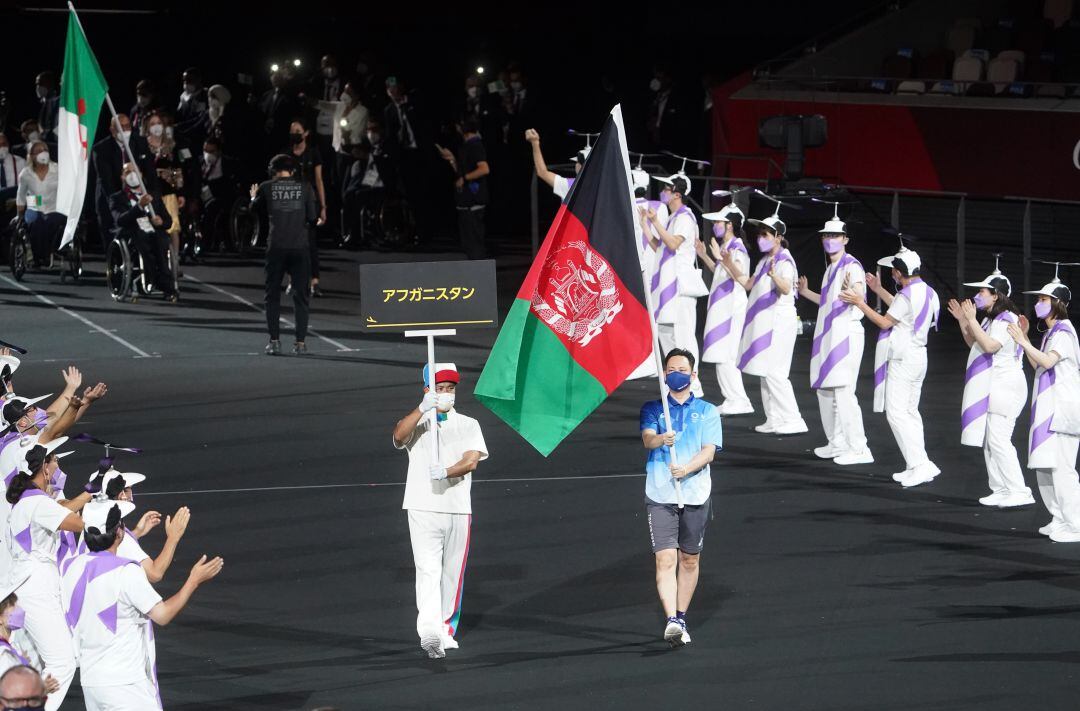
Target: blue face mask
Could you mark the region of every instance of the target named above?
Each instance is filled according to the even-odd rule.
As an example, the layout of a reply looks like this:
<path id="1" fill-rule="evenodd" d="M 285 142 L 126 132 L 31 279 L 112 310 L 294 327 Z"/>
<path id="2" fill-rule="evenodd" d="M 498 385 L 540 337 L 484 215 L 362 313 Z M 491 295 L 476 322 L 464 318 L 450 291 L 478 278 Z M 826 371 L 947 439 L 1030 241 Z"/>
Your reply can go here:
<path id="1" fill-rule="evenodd" d="M 674 371 L 667 374 L 665 378 L 665 382 L 672 391 L 677 392 L 681 392 L 690 386 L 692 378 L 690 374 Z"/>

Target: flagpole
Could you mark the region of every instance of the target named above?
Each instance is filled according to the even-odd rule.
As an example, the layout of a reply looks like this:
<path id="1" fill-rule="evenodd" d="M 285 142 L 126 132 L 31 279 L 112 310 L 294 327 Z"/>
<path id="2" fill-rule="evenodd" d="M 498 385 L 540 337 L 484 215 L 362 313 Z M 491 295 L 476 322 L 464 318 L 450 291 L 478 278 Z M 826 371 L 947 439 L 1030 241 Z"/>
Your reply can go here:
<path id="1" fill-rule="evenodd" d="M 117 113 L 108 90 L 106 90 L 105 99 L 107 105 L 112 116 L 112 122 L 115 126 L 120 141 L 129 162 L 133 167 L 139 181 L 139 188 L 145 194 L 149 195 L 140 169 L 133 156 L 130 146 L 129 139 L 123 134 Z M 86 33 L 73 3 L 69 0 L 67 4 L 87 44 L 89 43 Z M 151 201 L 147 206 L 152 217 L 156 215 Z"/>

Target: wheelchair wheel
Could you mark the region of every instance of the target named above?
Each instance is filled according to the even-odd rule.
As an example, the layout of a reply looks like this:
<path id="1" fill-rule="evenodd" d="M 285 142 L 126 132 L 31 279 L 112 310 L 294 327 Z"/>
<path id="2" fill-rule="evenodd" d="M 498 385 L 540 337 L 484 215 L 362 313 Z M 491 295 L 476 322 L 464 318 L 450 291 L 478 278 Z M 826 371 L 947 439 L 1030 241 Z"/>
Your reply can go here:
<path id="1" fill-rule="evenodd" d="M 17 227 L 13 232 L 11 236 L 11 242 L 9 250 L 9 264 L 14 278 L 21 282 L 27 270 L 30 257 L 27 236 L 25 230 Z"/>
<path id="2" fill-rule="evenodd" d="M 127 245 L 122 239 L 116 238 L 110 242 L 105 254 L 105 280 L 111 296 L 116 301 L 122 301 L 131 297 L 132 279 L 132 266 L 131 255 Z"/>
<path id="3" fill-rule="evenodd" d="M 147 296 L 152 295 L 155 291 L 153 283 L 148 277 L 146 266 L 141 253 L 137 251 L 132 255 L 133 271 L 133 283 L 139 295 Z"/>
<path id="4" fill-rule="evenodd" d="M 229 228 L 232 244 L 236 246 L 239 253 L 248 255 L 256 251 L 260 246 L 260 234 L 258 217 L 251 211 L 250 201 L 241 196 L 234 203 L 230 211 Z"/>
<path id="5" fill-rule="evenodd" d="M 60 278 L 62 283 L 66 282 L 68 278 L 77 283 L 82 274 L 82 263 L 81 236 L 77 233 L 71 243 L 60 253 L 61 263 Z"/>

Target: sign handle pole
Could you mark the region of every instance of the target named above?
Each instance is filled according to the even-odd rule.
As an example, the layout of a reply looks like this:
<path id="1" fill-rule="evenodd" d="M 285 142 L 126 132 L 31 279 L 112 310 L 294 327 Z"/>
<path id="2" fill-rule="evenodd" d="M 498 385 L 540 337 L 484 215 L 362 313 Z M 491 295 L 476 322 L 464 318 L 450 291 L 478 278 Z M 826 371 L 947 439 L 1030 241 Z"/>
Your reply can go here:
<path id="1" fill-rule="evenodd" d="M 433 464 L 441 464 L 438 436 L 438 409 L 435 408 L 430 411 L 431 419 L 430 430 L 432 434 L 432 458 Z M 427 342 L 428 370 L 430 381 L 430 391 L 435 392 L 436 383 L 435 378 L 436 373 L 435 368 L 435 358 L 434 335 L 430 333 L 426 335 Z"/>

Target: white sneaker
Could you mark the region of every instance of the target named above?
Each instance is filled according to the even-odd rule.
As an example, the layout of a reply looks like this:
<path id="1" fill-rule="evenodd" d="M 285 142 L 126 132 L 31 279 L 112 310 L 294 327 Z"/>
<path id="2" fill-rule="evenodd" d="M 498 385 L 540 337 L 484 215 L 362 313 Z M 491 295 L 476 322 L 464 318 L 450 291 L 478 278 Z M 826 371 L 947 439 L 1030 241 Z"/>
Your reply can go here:
<path id="1" fill-rule="evenodd" d="M 1013 508 L 1026 506 L 1036 504 L 1032 493 L 1017 492 L 1006 494 L 1006 496 L 996 505 L 1001 508 Z"/>
<path id="2" fill-rule="evenodd" d="M 909 488 L 930 482 L 940 473 L 940 469 L 930 462 L 925 463 L 917 466 L 911 471 L 911 474 L 900 482 L 904 488 Z"/>
<path id="3" fill-rule="evenodd" d="M 839 455 L 833 459 L 834 463 L 843 466 L 874 463 L 874 457 L 868 448 L 861 451 L 849 451 Z"/>
<path id="4" fill-rule="evenodd" d="M 445 657 L 445 652 L 443 644 L 443 639 L 439 634 L 427 635 L 421 638 L 421 647 L 427 654 L 430 659 L 437 659 Z"/>
<path id="5" fill-rule="evenodd" d="M 763 433 L 775 433 L 776 431 L 775 427 L 769 422 L 766 422 L 753 428 L 756 432 Z"/>
<path id="6" fill-rule="evenodd" d="M 1050 536 L 1056 531 L 1060 529 L 1066 525 L 1063 520 L 1055 518 L 1045 525 L 1038 529 L 1038 533 L 1043 535 Z"/>
<path id="7" fill-rule="evenodd" d="M 665 641 L 672 647 L 683 646 L 691 641 L 684 622 L 675 618 L 668 618 L 664 634 Z"/>
<path id="8" fill-rule="evenodd" d="M 826 445 L 815 448 L 814 451 L 815 456 L 822 459 L 832 459 L 839 455 L 839 451 L 834 449 L 831 444 L 826 444 Z"/>
<path id="9" fill-rule="evenodd" d="M 904 480 L 912 475 L 912 470 L 903 470 L 905 471 L 894 473 L 891 478 L 898 483 L 902 483 Z"/>
<path id="10" fill-rule="evenodd" d="M 753 406 L 748 403 L 744 405 L 734 406 L 729 407 L 726 403 L 718 408 L 718 413 L 722 416 L 735 416 L 739 415 L 752 414 L 754 410 Z"/>
<path id="11" fill-rule="evenodd" d="M 979 499 L 979 503 L 986 506 L 990 506 L 994 507 L 999 506 L 1001 502 L 1005 500 L 1010 494 L 1006 491 L 998 491 Z"/>
<path id="12" fill-rule="evenodd" d="M 1052 541 L 1062 543 L 1071 543 L 1080 542 L 1080 530 L 1077 530 L 1068 525 L 1064 525 L 1051 533 L 1049 537 Z"/>
<path id="13" fill-rule="evenodd" d="M 804 421 L 797 421 L 799 422 L 784 424 L 775 428 L 775 434 L 789 435 L 800 434 L 808 432 L 808 428 Z"/>
<path id="14" fill-rule="evenodd" d="M 452 637 L 448 635 L 443 635 L 442 640 L 444 650 L 459 649 L 459 643 Z"/>

